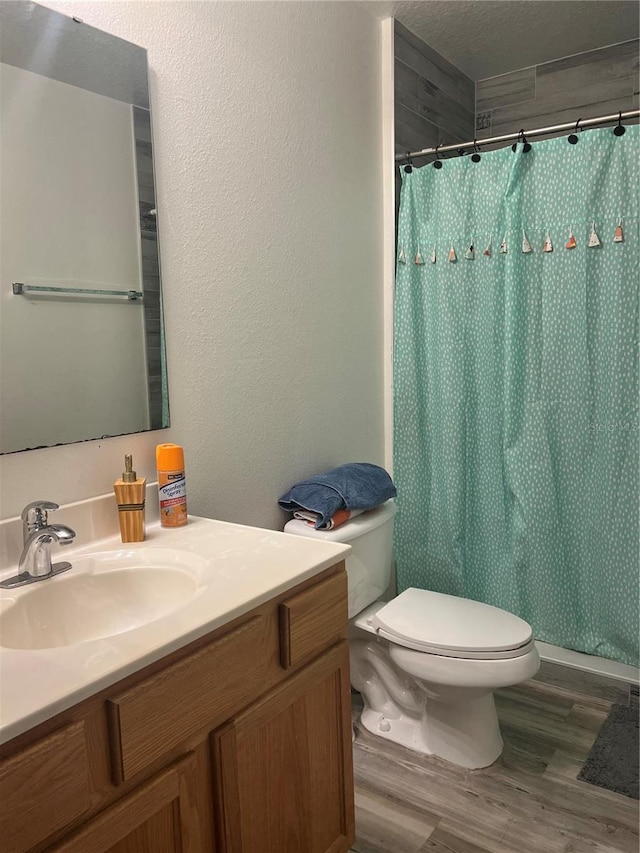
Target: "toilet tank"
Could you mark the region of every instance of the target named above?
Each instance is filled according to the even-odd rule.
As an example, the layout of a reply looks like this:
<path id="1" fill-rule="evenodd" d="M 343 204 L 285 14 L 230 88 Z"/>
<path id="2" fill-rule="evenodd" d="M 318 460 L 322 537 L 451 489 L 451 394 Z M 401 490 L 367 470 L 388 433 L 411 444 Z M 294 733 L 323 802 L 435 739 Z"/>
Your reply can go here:
<path id="1" fill-rule="evenodd" d="M 295 519 L 288 522 L 283 529 L 288 533 L 351 545 L 352 550 L 346 560 L 346 567 L 348 578 L 349 618 L 353 617 L 379 598 L 387 589 L 390 581 L 392 558 L 393 534 L 393 522 L 396 509 L 395 501 L 391 500 L 373 510 L 364 513 L 333 530 L 316 530 L 304 521 Z"/>

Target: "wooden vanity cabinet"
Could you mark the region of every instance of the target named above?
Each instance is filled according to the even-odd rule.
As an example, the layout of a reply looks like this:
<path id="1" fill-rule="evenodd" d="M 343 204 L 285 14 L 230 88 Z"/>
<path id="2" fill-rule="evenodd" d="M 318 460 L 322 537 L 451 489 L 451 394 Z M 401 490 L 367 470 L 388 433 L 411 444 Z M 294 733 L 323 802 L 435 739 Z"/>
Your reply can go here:
<path id="1" fill-rule="evenodd" d="M 220 853 L 269 853 L 341 853 L 349 849 L 353 832 L 353 798 L 351 776 L 344 771 L 351 766 L 350 698 L 347 642 L 342 642 L 242 713 L 213 735 L 218 810 L 217 823 Z"/>
<path id="2" fill-rule="evenodd" d="M 0 850 L 4 853 L 346 853 L 354 840 L 350 699 L 347 635 L 347 583 L 342 562 L 206 636 L 0 747 Z"/>

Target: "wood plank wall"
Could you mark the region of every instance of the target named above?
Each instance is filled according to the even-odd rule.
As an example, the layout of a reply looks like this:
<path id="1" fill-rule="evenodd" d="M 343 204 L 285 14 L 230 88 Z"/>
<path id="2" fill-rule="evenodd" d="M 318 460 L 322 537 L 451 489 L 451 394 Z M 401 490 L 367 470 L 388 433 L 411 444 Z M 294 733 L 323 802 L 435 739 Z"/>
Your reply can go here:
<path id="1" fill-rule="evenodd" d="M 395 154 L 458 141 L 466 141 L 474 137 L 475 83 L 432 48 L 416 36 L 396 19 L 394 23 L 394 100 Z M 401 187 L 401 176 L 399 168 L 396 172 L 396 233 L 397 228 Z M 427 162 L 423 159 L 415 162 L 419 166 Z"/>
<path id="2" fill-rule="evenodd" d="M 533 128 L 568 122 L 590 117 L 638 108 L 640 40 L 633 40 L 586 52 L 479 81 L 476 85 L 476 134 L 479 139 L 518 131 L 522 128 Z"/>
<path id="3" fill-rule="evenodd" d="M 396 154 L 449 142 L 466 141 L 474 136 L 475 85 L 473 81 L 396 20 L 394 41 L 395 53 L 395 122 Z"/>

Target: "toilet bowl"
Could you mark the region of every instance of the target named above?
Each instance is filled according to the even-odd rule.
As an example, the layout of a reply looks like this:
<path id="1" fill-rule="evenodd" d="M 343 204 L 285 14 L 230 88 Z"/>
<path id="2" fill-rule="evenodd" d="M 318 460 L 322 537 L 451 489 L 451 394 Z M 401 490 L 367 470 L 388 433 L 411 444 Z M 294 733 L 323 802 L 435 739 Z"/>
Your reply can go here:
<path id="1" fill-rule="evenodd" d="M 503 746 L 492 690 L 517 684 L 533 676 L 539 668 L 539 658 L 527 623 L 507 612 L 478 602 L 418 589 L 408 589 L 388 604 L 377 602 L 352 620 L 350 634 L 351 684 L 366 696 L 375 680 L 374 701 L 365 703 L 361 722 L 369 731 L 425 754 L 433 754 L 466 768 L 480 768 L 492 763 L 500 756 Z"/>
<path id="2" fill-rule="evenodd" d="M 284 526 L 288 533 L 323 538 L 352 545 L 352 551 L 346 561 L 349 591 L 351 685 L 362 694 L 364 704 L 361 721 L 366 730 L 423 754 L 432 754 L 469 769 L 488 766 L 500 756 L 503 746 L 493 695 L 494 689 L 515 685 L 534 676 L 540 665 L 530 626 L 521 618 L 493 606 L 455 596 L 414 588 L 407 589 L 388 603 L 378 600 L 388 586 L 391 568 L 394 503 L 390 501 L 333 531 L 317 531 L 297 519 Z"/>

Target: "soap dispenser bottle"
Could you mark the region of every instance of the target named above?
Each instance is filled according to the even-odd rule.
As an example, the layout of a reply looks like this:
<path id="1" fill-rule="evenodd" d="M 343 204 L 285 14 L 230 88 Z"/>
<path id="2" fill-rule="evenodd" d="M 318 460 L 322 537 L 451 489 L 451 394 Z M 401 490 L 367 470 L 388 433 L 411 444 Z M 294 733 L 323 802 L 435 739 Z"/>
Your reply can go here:
<path id="1" fill-rule="evenodd" d="M 146 478 L 138 478 L 132 466 L 132 455 L 128 453 L 125 457 L 125 469 L 121 478 L 114 483 L 114 490 L 117 502 L 121 537 L 123 543 L 138 542 L 145 541 L 145 496 Z"/>

